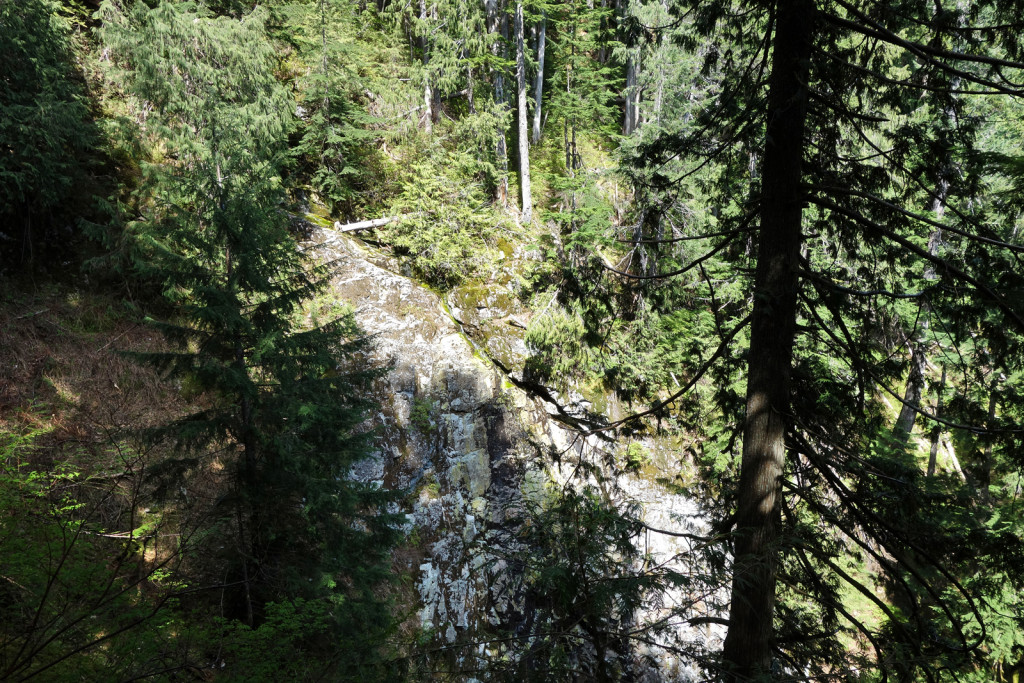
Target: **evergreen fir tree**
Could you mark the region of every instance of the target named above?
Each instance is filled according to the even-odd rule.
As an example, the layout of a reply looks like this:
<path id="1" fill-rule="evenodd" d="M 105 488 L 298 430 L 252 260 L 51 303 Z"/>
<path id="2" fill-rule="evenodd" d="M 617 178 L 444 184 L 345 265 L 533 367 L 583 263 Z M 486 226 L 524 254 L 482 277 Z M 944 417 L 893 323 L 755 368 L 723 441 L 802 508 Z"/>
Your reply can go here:
<path id="1" fill-rule="evenodd" d="M 705 72 L 719 80 L 690 126 L 645 145 L 653 184 L 668 193 L 696 185 L 712 196 L 723 241 L 711 251 L 691 256 L 694 265 L 720 251 L 751 295 L 751 336 L 746 358 L 747 395 L 739 479 L 723 478 L 725 528 L 735 529 L 732 610 L 723 659 L 726 681 L 767 680 L 783 669 L 824 676 L 868 665 L 901 676 L 940 680 L 948 666 L 963 671 L 978 665 L 967 660 L 986 649 L 979 605 L 986 597 L 965 585 L 964 578 L 980 569 L 998 576 L 1021 551 L 1020 537 L 1001 536 L 997 552 L 983 522 L 989 511 L 964 512 L 965 489 L 921 477 L 912 454 L 893 441 L 891 425 L 877 398 L 921 404 L 894 388 L 920 363 L 904 344 L 921 320 L 949 335 L 944 358 L 971 378 L 982 364 L 1010 374 L 1018 367 L 1024 326 L 1011 262 L 1019 259 L 1020 242 L 980 212 L 975 121 L 934 114 L 954 110 L 975 94 L 1020 95 L 1018 43 L 1019 9 L 1001 1 L 968 10 L 907 5 L 883 8 L 848 2 L 825 3 L 797 1 L 745 6 L 738 14 L 721 3 L 685 3 L 695 30 L 688 45 L 706 48 Z M 1011 430 L 987 427 L 978 412 L 959 427 L 982 431 L 1010 452 L 1015 439 Z M 867 624 L 849 611 L 849 591 L 864 596 L 883 616 Z M 871 644 L 872 662 L 859 661 L 834 635 L 843 630 Z M 953 159 L 960 170 L 946 187 L 937 181 Z M 967 540 L 979 550 L 969 563 L 955 550 Z M 927 246 L 938 226 L 946 239 L 936 250 Z M 694 168 L 718 168 L 702 186 Z M 857 568 L 864 558 L 878 568 L 875 578 Z M 976 406 L 968 380 L 957 391 Z M 878 600 L 871 581 L 886 585 L 886 599 Z M 944 220 L 935 220 L 935 203 L 946 205 Z M 729 313 L 737 319 L 747 312 L 739 306 Z M 970 506 L 990 504 L 980 496 Z"/>
<path id="2" fill-rule="evenodd" d="M 354 29 L 373 18 L 371 11 L 361 12 L 356 4 L 339 0 L 311 0 L 290 6 L 287 15 L 288 39 L 295 43 L 309 71 L 297 83 L 300 91 L 298 108 L 301 138 L 294 150 L 300 157 L 299 176 L 307 182 L 316 200 L 325 205 L 334 213 L 349 216 L 357 216 L 368 200 L 382 191 L 373 185 L 384 180 L 372 177 L 378 163 L 373 143 L 379 135 L 372 127 L 380 122 L 366 111 L 364 102 L 369 80 L 365 73 L 372 60 L 365 40 L 360 40 Z"/>
<path id="3" fill-rule="evenodd" d="M 108 1 L 101 8 L 105 38 L 127 86 L 150 113 L 146 125 L 168 154 L 162 164 L 151 164 L 140 207 L 143 217 L 129 226 L 140 246 L 143 271 L 163 282 L 166 296 L 178 306 L 174 320 L 154 323 L 178 351 L 144 356 L 174 377 L 191 381 L 207 395 L 207 408 L 157 430 L 193 460 L 216 458 L 230 469 L 232 485 L 222 509 L 235 538 L 228 584 L 237 586 L 232 612 L 252 627 L 260 624 L 269 603 L 302 597 L 330 602 L 335 645 L 347 652 L 337 665 L 341 679 L 370 680 L 389 621 L 387 606 L 373 592 L 388 574 L 388 552 L 399 533 L 381 508 L 391 497 L 373 485 L 351 480 L 351 466 L 369 455 L 367 435 L 360 427 L 371 404 L 364 397 L 377 372 L 362 367 L 366 342 L 349 314 L 310 324 L 303 314 L 303 305 L 324 292 L 329 271 L 304 257 L 291 237 L 279 179 L 280 157 L 291 122 L 287 97 L 273 75 L 273 54 L 264 34 L 262 13 L 256 11 L 240 20 L 213 17 L 188 4 L 162 3 L 151 10 L 140 4 L 127 14 Z"/>

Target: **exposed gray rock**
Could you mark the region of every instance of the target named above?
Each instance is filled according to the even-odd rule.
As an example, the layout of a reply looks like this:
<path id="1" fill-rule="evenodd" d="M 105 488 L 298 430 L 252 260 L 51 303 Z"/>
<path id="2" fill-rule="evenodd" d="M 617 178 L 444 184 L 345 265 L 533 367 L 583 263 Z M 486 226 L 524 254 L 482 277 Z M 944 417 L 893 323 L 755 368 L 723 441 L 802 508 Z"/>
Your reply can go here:
<path id="1" fill-rule="evenodd" d="M 506 368 L 520 368 L 526 353 L 521 310 L 507 283 L 496 292 L 469 288 L 451 293 L 445 302 L 433 292 L 402 275 L 396 263 L 351 237 L 314 229 L 311 246 L 326 260 L 337 264 L 332 295 L 354 307 L 359 325 L 374 338 L 374 359 L 392 367 L 379 389 L 383 407 L 375 420 L 381 436 L 379 455 L 357 466 L 353 476 L 410 490 L 407 517 L 425 555 L 416 568 L 420 626 L 441 644 L 468 643 L 456 653 L 469 668 L 502 657 L 508 649 L 482 641 L 488 633 L 519 633 L 531 619 L 525 600 L 521 556 L 528 551 L 517 538 L 525 499 L 540 499 L 550 482 L 568 483 L 572 475 L 572 466 L 554 467 L 543 455 L 553 449 L 598 466 L 614 446 L 594 436 L 581 440 L 550 417 L 561 409 L 532 397 L 510 383 L 489 358 L 494 357 Z M 702 523 L 692 503 L 641 477 L 613 477 L 616 497 L 641 502 L 651 527 L 703 531 Z M 638 676 L 637 681 L 697 681 L 687 664 L 652 645 L 646 655 L 661 663 Z M 671 562 L 686 551 L 685 540 L 652 533 L 642 540 L 657 562 Z M 648 609 L 649 617 L 658 618 L 677 605 L 693 605 L 688 596 L 678 595 Z M 592 406 L 581 396 L 570 396 L 569 410 L 582 412 Z M 690 639 L 706 639 L 712 648 L 720 635 L 703 628 Z M 713 612 L 715 600 L 707 600 L 701 606 Z"/>

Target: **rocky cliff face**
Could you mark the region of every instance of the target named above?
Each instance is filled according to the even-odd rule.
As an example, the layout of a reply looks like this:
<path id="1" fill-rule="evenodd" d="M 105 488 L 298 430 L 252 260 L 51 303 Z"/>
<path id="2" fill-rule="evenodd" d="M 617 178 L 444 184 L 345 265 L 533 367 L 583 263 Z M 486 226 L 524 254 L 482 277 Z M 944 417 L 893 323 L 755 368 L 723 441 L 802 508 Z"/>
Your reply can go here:
<path id="1" fill-rule="evenodd" d="M 357 476 L 411 491 L 407 511 L 410 537 L 421 551 L 413 568 L 422 637 L 446 664 L 464 671 L 494 669 L 497 662 L 515 659 L 517 648 L 506 638 L 527 634 L 534 620 L 524 578 L 522 527 L 530 501 L 539 501 L 552 483 L 571 486 L 583 462 L 606 469 L 612 445 L 595 437 L 581 440 L 551 416 L 572 409 L 532 397 L 514 385 L 501 369 L 521 362 L 527 353 L 522 338 L 525 328 L 513 295 L 503 283 L 482 291 L 462 290 L 449 294 L 448 301 L 399 273 L 397 264 L 350 237 L 322 230 L 311 240 L 324 258 L 338 263 L 333 295 L 354 307 L 358 323 L 375 338 L 377 359 L 392 366 L 380 392 L 382 407 L 375 420 L 382 436 L 379 457 L 360 466 Z M 614 475 L 600 484 L 621 500 L 638 502 L 651 529 L 698 532 L 704 527 L 692 503 L 655 483 L 649 471 L 646 477 Z M 679 658 L 652 641 L 629 668 L 639 680 L 696 680 Z M 653 563 L 685 562 L 688 539 L 648 531 L 639 540 Z M 659 619 L 680 605 L 696 615 L 712 609 L 713 599 L 695 600 L 677 590 L 646 607 L 644 619 Z M 721 636 L 703 626 L 670 638 L 702 648 Z M 556 465 L 546 456 L 551 452 L 570 455 Z M 471 680 L 473 673 L 454 677 Z"/>

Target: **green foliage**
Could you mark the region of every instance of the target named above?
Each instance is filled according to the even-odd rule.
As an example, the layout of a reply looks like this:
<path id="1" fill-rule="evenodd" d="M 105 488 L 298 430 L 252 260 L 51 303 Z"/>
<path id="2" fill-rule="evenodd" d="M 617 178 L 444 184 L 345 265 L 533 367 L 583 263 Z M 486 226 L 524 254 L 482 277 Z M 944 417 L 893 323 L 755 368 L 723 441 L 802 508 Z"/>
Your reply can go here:
<path id="1" fill-rule="evenodd" d="M 182 555 L 172 552 L 156 560 L 146 561 L 142 554 L 160 530 L 156 524 L 139 522 L 130 506 L 139 482 L 129 467 L 118 472 L 107 462 L 108 471 L 91 477 L 69 460 L 40 467 L 44 430 L 20 434 L 0 433 L 0 604 L 0 678 L 10 680 L 38 679 L 56 681 L 159 676 L 170 663 L 182 661 L 165 608 L 173 591 L 181 587 L 167 577 L 179 563 Z M 128 508 L 129 514 L 110 516 L 110 509 Z M 84 460 L 82 453 L 74 452 L 67 456 Z"/>
<path id="2" fill-rule="evenodd" d="M 42 665 L 53 679 L 160 677 L 162 668 L 220 657 L 220 678 L 242 680 L 283 678 L 388 679 L 380 647 L 391 630 L 379 588 L 397 532 L 381 509 L 392 497 L 348 477 L 369 447 L 367 345 L 349 311 L 317 299 L 328 271 L 300 258 L 288 229 L 288 195 L 354 219 L 393 214 L 404 218 L 374 233 L 420 278 L 441 290 L 490 275 L 489 245 L 505 218 L 487 202 L 504 179 L 513 82 L 507 35 L 513 3 L 372 3 L 332 0 L 209 1 L 107 0 L 91 20 L 81 0 L 0 0 L 0 252 L 26 257 L 82 213 L 97 183 L 97 140 L 83 71 L 99 58 L 111 68 L 102 129 L 122 188 L 105 244 L 126 247 L 138 270 L 176 306 L 159 327 L 177 350 L 151 356 L 203 410 L 160 430 L 180 451 L 153 473 L 174 491 L 180 475 L 202 463 L 223 472 L 226 489 L 201 536 L 203 560 L 215 565 L 229 619 L 207 628 L 184 622 L 207 618 L 175 609 L 147 612 L 179 576 L 162 572 L 135 584 L 140 538 L 152 532 L 150 517 L 123 528 L 97 522 L 90 506 L 106 484 L 76 467 L 17 463 L 34 439 L 5 436 L 0 491 L 0 677 L 18 677 Z M 1012 96 L 1020 7 L 1002 0 L 965 8 L 871 7 L 871 41 L 849 28 L 862 6 L 817 4 L 808 143 L 803 155 L 801 287 L 787 446 L 777 625 L 780 666 L 824 677 L 885 667 L 905 678 L 984 680 L 1022 661 L 1020 471 L 1024 343 L 1012 320 L 1021 315 L 1021 106 Z M 695 381 L 688 393 L 656 411 L 658 427 L 677 430 L 699 469 L 684 491 L 701 497 L 723 530 L 732 526 L 748 336 L 742 328 L 751 306 L 764 152 L 765 88 L 778 7 L 706 2 L 545 2 L 525 2 L 527 21 L 549 20 L 545 114 L 548 173 L 543 174 L 544 257 L 523 294 L 535 302 L 525 375 L 564 390 L 593 387 L 650 406 Z M 644 560 L 630 544 L 640 529 L 634 515 L 590 490 L 552 497 L 524 517 L 524 540 L 540 550 L 521 564 L 540 616 L 524 650 L 523 678 L 627 678 L 629 645 L 620 640 L 638 601 L 676 580 L 645 584 L 633 571 Z M 916 431 L 894 440 L 890 429 L 914 350 L 925 354 L 928 392 Z M 621 154 L 624 175 L 600 168 L 617 126 L 622 70 L 629 60 L 642 123 Z M 963 470 L 921 474 L 931 438 L 954 451 Z M 434 405 L 417 398 L 409 423 L 423 434 L 436 431 Z M 643 471 L 650 456 L 634 441 L 618 457 L 621 468 Z M 927 45 L 920 54 L 882 43 L 885 31 Z M 104 332 L 104 316 L 86 310 L 71 329 Z M 726 572 L 724 544 L 701 548 L 713 569 Z M 982 58 L 946 70 L 949 57 L 974 51 Z M 956 649 L 974 638 L 983 639 L 973 655 Z M 979 102 L 972 89 L 1003 89 Z M 104 44 L 88 46 L 92 25 Z M 436 498 L 432 473 L 422 486 Z"/>
<path id="3" fill-rule="evenodd" d="M 761 208 L 779 190 L 764 160 L 767 154 L 803 144 L 793 191 L 808 207 L 802 212 L 800 253 L 785 268 L 800 271 L 794 357 L 778 355 L 762 364 L 739 334 L 710 378 L 719 386 L 686 417 L 702 434 L 703 489 L 716 498 L 727 527 L 756 501 L 733 499 L 744 401 L 733 388 L 743 367 L 751 379 L 790 366 L 792 386 L 785 410 L 785 472 L 782 479 L 775 665 L 812 675 L 835 676 L 872 667 L 906 679 L 950 680 L 988 666 L 968 655 L 985 595 L 999 603 L 999 590 L 967 582 L 975 575 L 1002 576 L 1005 554 L 990 551 L 994 542 L 1011 555 L 1020 549 L 1020 535 L 996 535 L 980 524 L 1010 491 L 987 486 L 991 468 L 1017 469 L 1018 439 L 1003 428 L 1002 411 L 1015 410 L 994 378 L 1011 375 L 1019 365 L 1021 324 L 1016 267 L 1019 235 L 1008 215 L 988 215 L 977 151 L 984 134 L 973 91 L 985 78 L 971 60 L 950 58 L 954 51 L 1020 59 L 1019 42 L 1003 33 L 982 36 L 966 26 L 1009 10 L 1002 2 L 951 13 L 949 22 L 921 27 L 936 16 L 923 7 L 887 14 L 874 26 L 899 37 L 885 47 L 860 43 L 868 10 L 854 3 L 838 9 L 815 2 L 809 66 L 806 137 L 783 143 L 764 131 L 779 111 L 769 102 L 769 84 L 781 66 L 772 62 L 787 4 L 773 5 L 776 15 L 720 3 L 683 2 L 674 10 L 680 19 L 649 51 L 669 49 L 672 33 L 704 64 L 676 88 L 659 88 L 693 67 L 683 58 L 658 63 L 659 105 L 680 113 L 641 133 L 634 185 L 643 193 L 634 244 L 656 262 L 652 275 L 691 265 L 701 279 L 677 284 L 701 289 L 700 298 L 679 302 L 694 312 L 710 304 L 692 338 L 713 345 L 752 307 L 780 324 L 762 292 L 751 292 L 750 276 L 770 264 L 751 261 L 760 247 L 757 221 L 774 219 Z M 902 398 L 948 421 L 974 426 L 954 443 L 967 481 L 940 473 L 927 478 L 916 441 L 890 440 L 891 422 Z M 944 367 L 952 374 L 939 410 L 906 390 L 910 363 L 927 356 L 926 383 L 937 384 Z M 941 59 L 925 59 L 903 39 L 948 51 Z M 851 594 L 885 615 L 850 614 Z M 668 243 L 643 246 L 643 240 L 667 240 L 697 247 L 688 253 Z M 928 437 L 937 439 L 949 426 L 939 422 Z M 736 597 L 752 588 L 736 583 Z M 852 570 L 870 562 L 872 573 Z M 969 560 L 958 548 L 975 549 Z"/>
<path id="4" fill-rule="evenodd" d="M 310 645 L 320 638 L 327 638 L 331 632 L 330 604 L 324 602 L 309 602 L 299 599 L 288 603 L 268 603 L 265 620 L 256 629 L 235 621 L 220 619 L 218 623 L 219 629 L 208 637 L 218 644 L 218 658 L 225 672 L 217 678 L 232 682 L 283 680 L 294 681 L 312 680 L 331 675 L 331 667 L 315 652 L 310 652 Z"/>
<path id="5" fill-rule="evenodd" d="M 376 148 L 380 120 L 370 115 L 363 104 L 371 82 L 368 72 L 373 60 L 366 37 L 360 27 L 375 20 L 371 11 L 361 11 L 359 5 L 343 0 L 309 0 L 289 5 L 287 15 L 288 39 L 295 44 L 305 70 L 297 82 L 301 137 L 292 150 L 299 158 L 299 173 L 319 200 L 336 213 L 355 216 L 388 189 L 382 171 L 383 162 Z"/>
<path id="6" fill-rule="evenodd" d="M 412 163 L 401 194 L 391 208 L 392 215 L 401 215 L 403 219 L 377 231 L 383 241 L 394 246 L 399 253 L 408 256 L 413 272 L 430 284 L 441 289 L 447 289 L 480 272 L 489 264 L 487 245 L 500 219 L 485 206 L 481 184 L 473 178 L 474 161 L 472 157 L 463 152 L 448 152 L 442 149 L 433 151 L 433 159 Z"/>
<path id="7" fill-rule="evenodd" d="M 611 52 L 620 46 L 613 36 L 612 23 L 613 10 L 611 6 L 569 0 L 553 6 L 550 18 L 553 29 L 551 40 L 553 61 L 550 109 L 552 118 L 558 123 L 567 137 L 571 134 L 573 147 L 577 130 L 596 131 L 610 133 L 615 123 L 617 108 L 612 103 L 612 94 L 620 89 L 621 78 L 617 68 L 610 60 L 603 62 L 598 58 L 601 49 Z"/>
<path id="8" fill-rule="evenodd" d="M 430 433 L 433 429 L 435 424 L 435 420 L 434 416 L 435 408 L 434 404 L 431 400 L 423 398 L 415 398 L 411 406 L 409 421 L 416 429 L 425 434 Z"/>
<path id="9" fill-rule="evenodd" d="M 635 441 L 631 441 L 626 447 L 623 454 L 623 465 L 625 470 L 634 473 L 639 472 L 651 462 L 651 452 L 642 443 Z"/>
<path id="10" fill-rule="evenodd" d="M 76 213 L 87 209 L 93 182 L 88 175 L 91 152 L 100 140 L 91 119 L 85 84 L 76 64 L 76 41 L 71 24 L 62 13 L 60 4 L 52 0 L 5 0 L 0 5 L 0 93 L 0 222 L 5 226 L 0 233 L 0 249 L 9 253 L 14 244 L 20 247 L 20 260 L 32 259 L 35 239 L 57 242 L 56 229 L 65 229 L 58 239 L 65 241 L 70 237 L 66 226 L 74 222 Z"/>
<path id="11" fill-rule="evenodd" d="M 412 68 L 417 95 L 422 99 L 428 87 L 435 101 L 430 105 L 434 108 L 444 99 L 462 89 L 467 89 L 467 111 L 459 112 L 471 118 L 479 111 L 497 115 L 485 78 L 490 72 L 507 70 L 511 63 L 499 56 L 497 46 L 501 35 L 488 25 L 487 9 L 483 4 L 461 0 L 443 0 L 429 4 L 419 3 L 396 4 L 387 7 L 392 19 L 408 38 L 410 51 L 414 60 Z M 439 112 L 433 111 L 436 120 Z M 495 135 L 493 130 L 486 135 Z"/>
<path id="12" fill-rule="evenodd" d="M 554 378 L 560 378 L 564 381 L 573 378 L 585 379 L 591 367 L 590 348 L 584 343 L 585 329 L 579 316 L 559 308 L 552 308 L 532 320 L 526 336 L 526 342 L 532 352 L 526 362 L 526 368 L 531 377 L 544 381 L 549 381 Z"/>
<path id="13" fill-rule="evenodd" d="M 459 159 L 459 164 L 463 166 L 463 171 L 470 180 L 480 183 L 482 195 L 489 197 L 493 195 L 503 170 L 499 168 L 500 160 L 495 159 L 495 151 L 499 138 L 503 136 L 510 117 L 509 113 L 489 100 L 485 99 L 475 104 L 473 112 L 463 115 L 451 124 L 450 133 L 452 141 L 468 156 Z"/>
<path id="14" fill-rule="evenodd" d="M 601 174 L 587 170 L 562 167 L 561 173 L 549 175 L 547 179 L 552 191 L 558 199 L 557 210 L 548 212 L 545 217 L 558 225 L 563 244 L 571 261 L 578 261 L 582 255 L 610 247 L 614 242 L 611 220 L 615 210 L 600 188 Z"/>
<path id="15" fill-rule="evenodd" d="M 636 506 L 609 501 L 591 487 L 578 491 L 571 488 L 551 493 L 545 500 L 528 504 L 519 537 L 531 551 L 515 561 L 521 567 L 533 615 L 512 659 L 517 662 L 502 680 L 548 681 L 580 678 L 597 681 L 627 680 L 648 664 L 636 645 L 665 632 L 665 624 L 637 623 L 636 613 L 646 599 L 686 584 L 686 576 L 659 568 L 640 569 L 645 559 L 636 542 L 643 531 Z"/>
<path id="16" fill-rule="evenodd" d="M 592 275 L 596 279 L 583 281 L 574 292 L 567 267 L 562 280 L 566 300 L 562 307 L 553 305 L 551 293 L 537 298 L 544 304 L 544 312 L 533 319 L 525 337 L 531 352 L 525 366 L 536 380 L 554 382 L 563 390 L 573 383 L 596 383 L 630 401 L 653 400 L 666 390 L 685 383 L 713 352 L 723 333 L 721 316 L 697 305 L 698 298 L 690 292 L 656 281 L 639 285 L 617 282 L 609 275 Z M 717 285 L 711 293 L 717 307 L 742 294 Z M 731 389 L 731 381 L 717 386 L 723 391 Z M 673 260 L 662 258 L 662 267 L 671 267 Z M 698 410 L 697 405 L 689 404 L 686 410 Z"/>

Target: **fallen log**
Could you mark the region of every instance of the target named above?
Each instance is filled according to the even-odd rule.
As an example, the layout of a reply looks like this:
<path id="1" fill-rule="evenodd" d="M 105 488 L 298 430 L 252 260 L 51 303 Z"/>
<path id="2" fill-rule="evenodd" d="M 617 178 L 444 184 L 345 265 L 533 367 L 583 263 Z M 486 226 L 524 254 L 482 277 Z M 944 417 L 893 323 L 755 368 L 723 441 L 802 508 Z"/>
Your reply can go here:
<path id="1" fill-rule="evenodd" d="M 353 232 L 377 228 L 397 221 L 405 216 L 393 216 L 376 219 L 368 220 L 345 224 L 343 225 L 336 221 L 333 226 L 334 230 L 338 232 Z"/>

